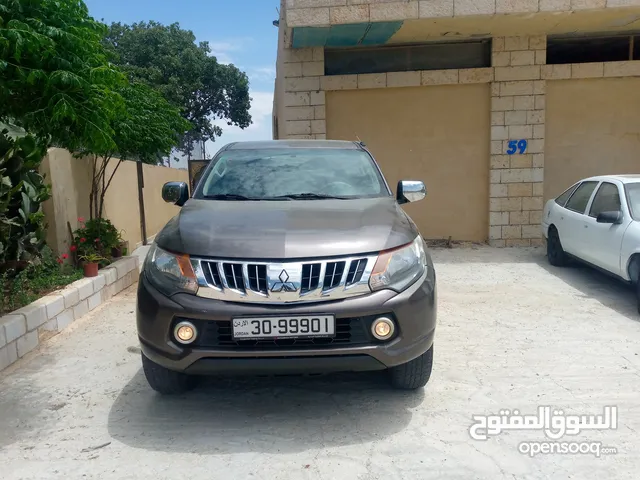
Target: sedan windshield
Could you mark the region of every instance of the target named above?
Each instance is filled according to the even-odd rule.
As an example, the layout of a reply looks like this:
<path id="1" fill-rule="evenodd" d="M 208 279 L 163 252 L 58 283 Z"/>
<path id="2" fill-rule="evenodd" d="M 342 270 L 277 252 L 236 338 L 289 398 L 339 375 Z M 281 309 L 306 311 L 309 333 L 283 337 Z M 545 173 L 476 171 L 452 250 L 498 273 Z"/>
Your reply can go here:
<path id="1" fill-rule="evenodd" d="M 640 221 L 640 183 L 627 183 L 625 187 L 631 215 L 635 221 Z"/>
<path id="2" fill-rule="evenodd" d="M 335 149 L 331 148 L 319 149 L 295 149 L 234 150 L 223 151 L 207 171 L 193 198 L 225 200 L 310 200 L 368 198 L 389 196 L 390 194 L 378 170 L 370 156 L 362 150 Z"/>

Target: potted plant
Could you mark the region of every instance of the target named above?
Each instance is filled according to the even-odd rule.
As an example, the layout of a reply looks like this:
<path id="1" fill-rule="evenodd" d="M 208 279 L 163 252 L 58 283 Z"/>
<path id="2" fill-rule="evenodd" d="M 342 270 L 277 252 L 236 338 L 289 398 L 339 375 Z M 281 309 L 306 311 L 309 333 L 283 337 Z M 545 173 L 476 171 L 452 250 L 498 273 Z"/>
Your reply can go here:
<path id="1" fill-rule="evenodd" d="M 79 256 L 79 258 L 82 262 L 83 269 L 85 277 L 95 277 L 98 275 L 99 265 L 101 261 L 107 260 L 96 252 L 87 252 Z"/>
<path id="2" fill-rule="evenodd" d="M 112 247 L 111 254 L 112 258 L 120 258 L 123 256 L 125 248 L 126 248 L 124 238 L 123 240 L 122 234 L 125 231 L 123 230 L 119 232 L 118 232 L 116 240 L 117 240 L 117 242 L 116 246 Z"/>
<path id="3" fill-rule="evenodd" d="M 110 260 L 114 253 L 118 254 L 117 249 L 119 242 L 119 234 L 117 230 L 109 220 L 104 218 L 94 219 L 85 222 L 84 218 L 78 218 L 79 227 L 73 233 L 73 244 L 77 250 L 78 259 L 89 253 L 100 256 L 99 264 L 105 266 L 109 264 Z"/>

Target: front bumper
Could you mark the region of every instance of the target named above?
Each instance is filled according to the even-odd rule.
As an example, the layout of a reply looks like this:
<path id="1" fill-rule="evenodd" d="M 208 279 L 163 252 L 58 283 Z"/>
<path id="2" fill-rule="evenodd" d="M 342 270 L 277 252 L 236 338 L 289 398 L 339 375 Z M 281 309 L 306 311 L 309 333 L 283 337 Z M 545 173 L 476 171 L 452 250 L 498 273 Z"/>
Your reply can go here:
<path id="1" fill-rule="evenodd" d="M 167 297 L 152 286 L 143 274 L 140 278 L 137 302 L 137 326 L 143 354 L 152 361 L 169 369 L 194 374 L 226 374 L 315 373 L 380 370 L 406 363 L 425 353 L 433 345 L 437 314 L 437 289 L 434 269 L 431 265 L 426 274 L 408 289 L 399 294 L 389 290 L 380 291 L 365 296 L 327 302 L 281 305 L 240 304 L 202 298 L 186 294 L 178 294 Z M 245 349 L 198 347 L 180 345 L 172 339 L 172 328 L 177 318 L 188 319 L 201 324 L 208 322 L 224 324 L 239 316 L 295 316 L 302 314 L 334 314 L 337 320 L 391 315 L 395 318 L 398 332 L 387 344 L 373 340 L 364 345 L 293 348 Z"/>

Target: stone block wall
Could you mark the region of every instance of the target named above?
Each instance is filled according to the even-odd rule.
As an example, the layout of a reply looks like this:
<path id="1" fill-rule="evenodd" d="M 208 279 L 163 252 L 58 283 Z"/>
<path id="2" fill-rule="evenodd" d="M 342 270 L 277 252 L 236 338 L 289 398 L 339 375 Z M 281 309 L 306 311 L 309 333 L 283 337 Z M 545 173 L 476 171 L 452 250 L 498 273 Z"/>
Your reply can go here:
<path id="1" fill-rule="evenodd" d="M 65 288 L 57 291 L 5 316 L 0 319 L 0 371 L 12 364 L 36 348 L 40 344 L 63 330 L 71 324 L 99 306 L 115 295 L 138 281 L 139 271 L 139 257 L 125 257 L 102 269 L 97 277 L 78 280 Z"/>
<path id="2" fill-rule="evenodd" d="M 324 77 L 324 48 L 317 48 L 295 49 L 288 48 L 280 52 L 283 57 L 284 105 L 283 119 L 284 126 L 281 130 L 281 137 L 295 139 L 326 139 L 326 131 L 325 100 L 326 81 L 335 77 Z"/>
<path id="3" fill-rule="evenodd" d="M 494 68 L 494 81 L 492 85 L 491 120 L 490 192 L 490 223 L 489 240 L 493 246 L 526 246 L 541 244 L 540 226 L 543 203 L 545 116 L 545 82 L 541 75 L 542 65 L 546 64 L 546 36 L 531 37 L 494 37 L 492 44 L 492 64 Z M 509 155 L 509 141 L 527 140 L 527 149 L 524 154 Z"/>
<path id="4" fill-rule="evenodd" d="M 403 0 L 286 0 L 287 23 L 290 27 L 307 26 L 323 26 L 369 22 L 391 21 L 435 18 L 517 14 L 528 14 L 542 12 L 574 12 L 586 10 L 627 7 L 640 5 L 640 0 Z"/>

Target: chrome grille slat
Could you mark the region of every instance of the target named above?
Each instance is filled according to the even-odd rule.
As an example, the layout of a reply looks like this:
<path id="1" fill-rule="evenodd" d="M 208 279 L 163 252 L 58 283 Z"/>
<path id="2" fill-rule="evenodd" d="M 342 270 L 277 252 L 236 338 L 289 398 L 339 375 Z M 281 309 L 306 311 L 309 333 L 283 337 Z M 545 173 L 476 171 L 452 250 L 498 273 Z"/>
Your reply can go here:
<path id="1" fill-rule="evenodd" d="M 342 265 L 342 273 L 337 287 L 335 288 L 343 288 L 346 286 L 346 282 L 348 274 L 348 270 L 349 270 L 348 266 L 352 262 L 344 262 L 344 265 Z"/>
<path id="2" fill-rule="evenodd" d="M 253 289 L 251 288 L 249 272 L 249 265 L 247 264 L 242 264 L 241 266 L 242 270 L 243 284 L 246 292 L 252 291 Z"/>
<path id="3" fill-rule="evenodd" d="M 318 287 L 316 291 L 320 292 L 320 293 L 324 291 L 324 279 L 326 274 L 327 262 L 322 262 L 320 271 Z"/>
<path id="4" fill-rule="evenodd" d="M 224 289 L 228 289 L 230 288 L 223 270 L 223 266 L 221 262 L 216 262 L 215 265 L 218 271 L 218 274 L 221 280 L 223 291 Z"/>
<path id="5" fill-rule="evenodd" d="M 199 285 L 198 296 L 224 301 L 283 304 L 289 303 L 325 301 L 370 294 L 369 281 L 377 256 L 354 257 L 323 259 L 314 259 L 292 262 L 269 262 L 191 258 Z"/>

